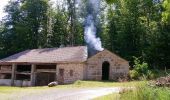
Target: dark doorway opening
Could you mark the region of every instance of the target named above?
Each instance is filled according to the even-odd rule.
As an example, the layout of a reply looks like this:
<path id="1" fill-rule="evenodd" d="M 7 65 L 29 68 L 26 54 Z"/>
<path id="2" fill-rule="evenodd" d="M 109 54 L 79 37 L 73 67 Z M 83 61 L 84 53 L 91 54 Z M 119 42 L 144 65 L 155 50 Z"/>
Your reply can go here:
<path id="1" fill-rule="evenodd" d="M 56 75 L 56 73 L 47 73 L 43 72 L 45 73 L 37 73 L 36 82 L 36 86 L 45 86 L 49 84 L 51 82 L 55 81 Z"/>
<path id="2" fill-rule="evenodd" d="M 25 72 L 30 73 L 31 71 L 31 65 L 17 65 L 17 72 Z"/>
<path id="3" fill-rule="evenodd" d="M 109 62 L 105 61 L 104 63 L 103 61 L 102 68 L 102 80 L 109 80 L 109 74 L 110 66 Z"/>

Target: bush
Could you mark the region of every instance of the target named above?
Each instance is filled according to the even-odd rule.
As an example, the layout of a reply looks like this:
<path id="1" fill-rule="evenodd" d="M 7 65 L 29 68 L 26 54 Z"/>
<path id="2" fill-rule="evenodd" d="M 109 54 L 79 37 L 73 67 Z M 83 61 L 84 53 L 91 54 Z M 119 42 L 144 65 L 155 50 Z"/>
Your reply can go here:
<path id="1" fill-rule="evenodd" d="M 133 70 L 130 71 L 130 77 L 133 79 L 141 79 L 139 80 L 151 79 L 155 78 L 155 74 L 150 70 L 149 69 L 148 64 L 144 62 L 141 62 L 139 59 L 139 58 L 134 57 L 134 63 Z"/>
<path id="2" fill-rule="evenodd" d="M 131 70 L 130 73 L 130 77 L 133 79 L 138 79 L 139 75 L 139 73 L 135 70 Z"/>
<path id="3" fill-rule="evenodd" d="M 148 64 L 144 62 L 140 63 L 142 62 L 137 58 L 135 58 L 134 63 L 134 67 L 133 65 L 134 69 L 135 70 L 139 73 L 146 75 L 148 71 Z"/>
<path id="4" fill-rule="evenodd" d="M 148 70 L 147 74 L 147 78 L 150 79 L 155 79 L 157 77 L 155 73 L 153 71 L 149 70 Z"/>

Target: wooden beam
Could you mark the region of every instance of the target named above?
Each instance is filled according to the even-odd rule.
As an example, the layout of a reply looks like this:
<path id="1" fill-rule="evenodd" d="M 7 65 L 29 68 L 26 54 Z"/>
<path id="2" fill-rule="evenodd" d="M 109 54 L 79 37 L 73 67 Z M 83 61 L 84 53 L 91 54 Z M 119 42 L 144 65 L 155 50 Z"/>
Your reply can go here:
<path id="1" fill-rule="evenodd" d="M 58 68 L 56 63 L 56 74 L 55 81 L 58 81 Z"/>
<path id="2" fill-rule="evenodd" d="M 36 66 L 37 65 L 33 64 L 31 66 L 31 86 L 35 86 L 35 81 L 36 79 L 35 74 Z"/>
<path id="3" fill-rule="evenodd" d="M 0 71 L 0 74 L 12 74 L 11 71 Z"/>
<path id="4" fill-rule="evenodd" d="M 14 82 L 16 74 L 15 75 L 16 68 L 16 64 L 12 64 L 12 69 L 11 82 L 11 86 L 14 86 Z"/>

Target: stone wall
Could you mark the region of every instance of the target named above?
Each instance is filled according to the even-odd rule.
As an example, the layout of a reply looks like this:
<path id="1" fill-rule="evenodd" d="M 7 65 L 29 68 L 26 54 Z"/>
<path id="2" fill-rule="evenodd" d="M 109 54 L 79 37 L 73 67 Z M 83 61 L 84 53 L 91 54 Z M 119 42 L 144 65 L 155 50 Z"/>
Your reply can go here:
<path id="1" fill-rule="evenodd" d="M 28 87 L 31 86 L 31 81 L 25 81 L 19 80 L 15 80 L 14 82 L 14 86 L 24 87 Z"/>
<path id="2" fill-rule="evenodd" d="M 25 87 L 31 86 L 31 82 L 30 81 L 26 81 L 16 80 L 14 82 L 14 86 Z M 0 86 L 11 86 L 11 79 L 0 79 Z"/>
<path id="3" fill-rule="evenodd" d="M 128 75 L 129 69 L 129 63 L 125 60 L 114 54 L 107 50 L 105 50 L 93 56 L 87 60 L 87 68 L 86 66 L 87 74 L 87 79 L 90 80 L 102 80 L 102 66 L 103 62 L 107 61 L 107 63 L 108 61 L 110 65 L 109 76 L 109 80 L 117 80 L 119 77 L 122 78 Z"/>
<path id="4" fill-rule="evenodd" d="M 75 82 L 77 80 L 83 80 L 84 76 L 83 78 L 84 74 L 83 75 L 84 71 L 84 68 L 85 64 L 83 63 L 76 64 L 70 63 L 68 64 L 57 64 L 57 80 L 58 80 L 60 84 L 71 83 Z M 62 73 L 60 73 L 60 69 L 63 69 L 64 71 L 63 76 L 59 75 Z"/>
<path id="5" fill-rule="evenodd" d="M 0 86 L 10 86 L 11 84 L 11 79 L 0 79 Z"/>

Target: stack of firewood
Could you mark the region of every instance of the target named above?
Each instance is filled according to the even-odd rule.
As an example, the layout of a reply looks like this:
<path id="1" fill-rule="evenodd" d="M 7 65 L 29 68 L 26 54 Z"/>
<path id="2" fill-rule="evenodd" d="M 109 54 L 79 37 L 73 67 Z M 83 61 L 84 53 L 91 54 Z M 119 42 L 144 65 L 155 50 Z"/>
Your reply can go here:
<path id="1" fill-rule="evenodd" d="M 165 86 L 169 87 L 170 85 L 170 75 L 169 75 L 165 77 L 161 77 L 157 79 L 155 85 L 158 86 Z"/>
<path id="2" fill-rule="evenodd" d="M 170 87 L 170 75 L 167 75 L 169 76 L 157 78 L 156 80 L 152 81 L 151 80 L 148 84 L 149 86 L 153 86 L 166 87 Z"/>

